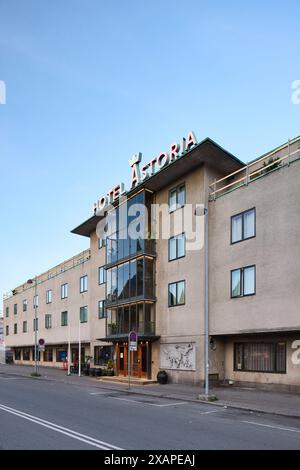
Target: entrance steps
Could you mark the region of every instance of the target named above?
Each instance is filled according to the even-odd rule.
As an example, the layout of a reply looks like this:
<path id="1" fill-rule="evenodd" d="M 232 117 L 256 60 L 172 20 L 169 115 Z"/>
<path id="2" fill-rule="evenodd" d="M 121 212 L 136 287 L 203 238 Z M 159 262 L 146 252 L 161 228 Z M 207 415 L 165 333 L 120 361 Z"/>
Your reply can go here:
<path id="1" fill-rule="evenodd" d="M 129 384 L 128 383 L 128 377 L 120 376 L 101 376 L 96 380 L 99 381 L 114 383 L 122 383 L 125 385 Z M 158 382 L 155 380 L 146 379 L 144 378 L 130 377 L 130 384 L 133 385 L 144 385 L 155 384 Z"/>

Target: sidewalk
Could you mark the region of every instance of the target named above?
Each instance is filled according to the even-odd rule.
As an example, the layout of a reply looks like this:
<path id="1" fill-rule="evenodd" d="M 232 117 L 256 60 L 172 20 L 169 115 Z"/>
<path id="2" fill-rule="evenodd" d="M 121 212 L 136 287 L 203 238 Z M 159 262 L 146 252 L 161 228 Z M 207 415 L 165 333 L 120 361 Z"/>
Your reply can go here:
<path id="1" fill-rule="evenodd" d="M 280 415 L 300 418 L 300 394 L 267 391 L 238 387 L 218 387 L 210 390 L 210 393 L 217 396 L 218 401 L 208 403 L 211 405 L 242 409 L 250 411 Z M 147 385 L 135 385 L 131 387 L 130 393 L 141 395 L 152 396 L 183 401 L 199 402 L 197 398 L 199 394 L 203 394 L 203 390 L 200 386 L 181 384 L 167 384 L 165 385 L 153 384 Z M 40 367 L 41 377 L 33 380 L 54 380 L 60 382 L 78 386 L 89 386 L 104 389 L 109 391 L 129 393 L 126 384 L 120 384 L 104 382 L 93 377 L 89 377 L 67 376 L 66 371 L 59 369 Z M 5 374 L 29 377 L 33 370 L 33 366 L 5 365 L 0 364 L 0 375 Z"/>

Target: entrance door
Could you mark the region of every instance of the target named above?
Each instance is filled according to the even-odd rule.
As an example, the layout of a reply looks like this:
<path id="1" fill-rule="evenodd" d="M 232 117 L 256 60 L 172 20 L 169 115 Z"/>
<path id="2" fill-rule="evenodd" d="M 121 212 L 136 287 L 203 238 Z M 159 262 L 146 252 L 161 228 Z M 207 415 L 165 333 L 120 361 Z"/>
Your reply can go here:
<path id="1" fill-rule="evenodd" d="M 132 377 L 145 378 L 151 378 L 151 343 L 138 343 L 138 351 L 131 351 L 130 356 L 130 367 L 131 371 L 130 373 Z M 128 344 L 124 345 L 124 343 L 117 345 L 116 351 L 117 355 L 117 373 L 122 376 L 128 376 Z"/>

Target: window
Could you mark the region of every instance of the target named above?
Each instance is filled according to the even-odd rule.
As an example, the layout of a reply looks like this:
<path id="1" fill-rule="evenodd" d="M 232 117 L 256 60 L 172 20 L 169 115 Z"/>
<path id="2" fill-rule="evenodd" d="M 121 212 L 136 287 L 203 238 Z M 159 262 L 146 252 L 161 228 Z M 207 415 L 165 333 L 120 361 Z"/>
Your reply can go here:
<path id="1" fill-rule="evenodd" d="M 21 360 L 21 349 L 19 348 L 17 349 L 15 349 L 15 360 Z"/>
<path id="2" fill-rule="evenodd" d="M 61 285 L 61 299 L 64 299 L 68 297 L 68 283 L 66 283 Z"/>
<path id="3" fill-rule="evenodd" d="M 45 317 L 45 328 L 48 329 L 52 328 L 52 315 L 50 314 L 46 314 Z"/>
<path id="4" fill-rule="evenodd" d="M 68 353 L 66 348 L 56 348 L 56 362 L 62 362 L 66 360 L 67 356 Z"/>
<path id="5" fill-rule="evenodd" d="M 33 308 L 37 308 L 39 303 L 38 295 L 35 295 L 33 298 Z"/>
<path id="6" fill-rule="evenodd" d="M 43 358 L 44 362 L 52 362 L 53 360 L 53 348 L 45 348 L 44 354 Z"/>
<path id="7" fill-rule="evenodd" d="M 185 305 L 185 281 L 178 281 L 180 282 L 170 283 L 168 286 L 168 303 L 169 307 L 181 305 Z"/>
<path id="8" fill-rule="evenodd" d="M 10 317 L 9 316 L 9 307 L 6 307 L 6 318 Z"/>
<path id="9" fill-rule="evenodd" d="M 27 333 L 27 321 L 23 321 L 23 333 Z"/>
<path id="10" fill-rule="evenodd" d="M 234 343 L 234 370 L 241 371 L 261 372 L 282 373 L 286 373 L 286 342 L 246 343 Z"/>
<path id="11" fill-rule="evenodd" d="M 33 320 L 33 331 L 38 331 L 38 318 L 34 319 Z"/>
<path id="12" fill-rule="evenodd" d="M 68 313 L 69 312 L 65 311 L 61 313 L 61 326 L 67 326 L 68 324 Z"/>
<path id="13" fill-rule="evenodd" d="M 86 292 L 88 289 L 88 277 L 87 275 L 80 277 L 80 293 Z"/>
<path id="14" fill-rule="evenodd" d="M 107 316 L 105 301 L 106 300 L 102 300 L 98 302 L 98 317 L 99 319 L 106 318 Z"/>
<path id="15" fill-rule="evenodd" d="M 23 301 L 23 312 L 26 312 L 27 310 L 27 308 L 28 304 L 26 299 L 24 300 Z"/>
<path id="16" fill-rule="evenodd" d="M 186 246 L 185 233 L 169 238 L 169 261 L 184 257 L 185 255 L 185 244 Z"/>
<path id="17" fill-rule="evenodd" d="M 106 238 L 99 238 L 98 241 L 98 248 L 100 249 L 106 246 Z"/>
<path id="18" fill-rule="evenodd" d="M 255 295 L 256 285 L 256 270 L 255 266 L 251 266 L 247 267 L 231 270 L 231 296 L 232 298 L 251 295 Z"/>
<path id="19" fill-rule="evenodd" d="M 255 222 L 256 217 L 255 208 L 251 209 L 231 217 L 231 244 L 236 243 L 253 237 L 257 234 L 254 232 L 256 231 Z"/>
<path id="20" fill-rule="evenodd" d="M 17 304 L 14 304 L 14 315 L 17 315 Z"/>
<path id="21" fill-rule="evenodd" d="M 9 334 L 9 327 L 10 326 L 6 325 L 6 336 L 10 335 Z"/>
<path id="22" fill-rule="evenodd" d="M 29 361 L 30 359 L 30 349 L 28 348 L 24 349 L 23 350 L 23 360 L 25 361 Z"/>
<path id="23" fill-rule="evenodd" d="M 102 267 L 99 267 L 99 285 L 104 284 L 106 281 L 106 269 L 105 271 L 104 266 L 100 266 Z"/>
<path id="24" fill-rule="evenodd" d="M 46 304 L 48 304 L 52 303 L 52 290 L 47 290 L 46 293 Z"/>
<path id="25" fill-rule="evenodd" d="M 169 191 L 169 211 L 172 212 L 179 208 L 183 207 L 185 203 L 186 197 L 185 185 L 183 184 Z"/>
<path id="26" fill-rule="evenodd" d="M 103 366 L 107 364 L 108 360 L 112 359 L 112 347 L 110 346 L 95 346 L 94 349 L 94 364 Z"/>
<path id="27" fill-rule="evenodd" d="M 80 322 L 83 323 L 84 323 L 88 321 L 88 310 L 87 306 L 83 306 L 85 307 L 80 307 Z"/>
<path id="28" fill-rule="evenodd" d="M 15 323 L 14 326 L 14 334 L 17 334 L 17 323 Z"/>

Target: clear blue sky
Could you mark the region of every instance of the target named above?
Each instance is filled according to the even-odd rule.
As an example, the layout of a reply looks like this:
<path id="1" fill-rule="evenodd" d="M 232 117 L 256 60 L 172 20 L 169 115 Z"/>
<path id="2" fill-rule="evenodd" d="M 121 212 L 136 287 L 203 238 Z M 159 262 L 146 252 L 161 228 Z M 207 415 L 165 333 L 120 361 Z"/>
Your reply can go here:
<path id="1" fill-rule="evenodd" d="M 299 29 L 300 1 L 262 1 L 140 0 L 0 0 L 0 79 L 5 81 L 7 89 L 7 105 L 0 105 L 1 215 L 0 247 L 1 251 L 0 293 L 7 291 L 20 283 L 88 247 L 88 239 L 70 234 L 70 230 L 89 217 L 93 201 L 120 180 L 128 181 L 129 173 L 128 159 L 139 150 L 147 159 L 193 128 L 199 141 L 208 135 L 241 159 L 247 161 L 299 134 L 300 107 L 291 103 L 291 83 L 300 78 L 299 61 Z"/>

